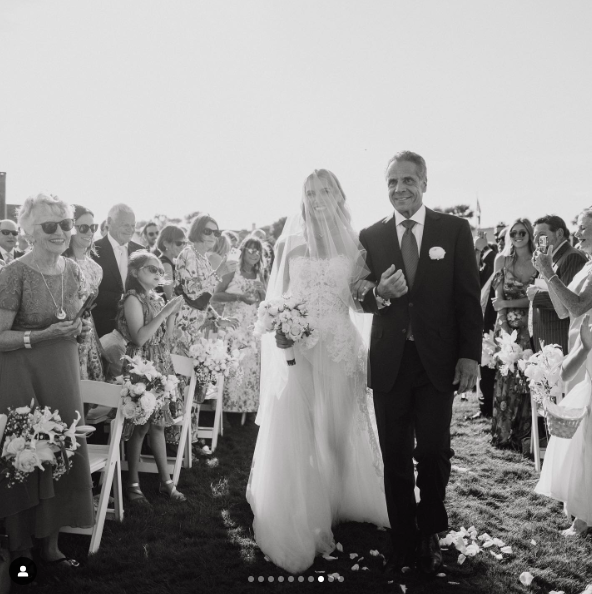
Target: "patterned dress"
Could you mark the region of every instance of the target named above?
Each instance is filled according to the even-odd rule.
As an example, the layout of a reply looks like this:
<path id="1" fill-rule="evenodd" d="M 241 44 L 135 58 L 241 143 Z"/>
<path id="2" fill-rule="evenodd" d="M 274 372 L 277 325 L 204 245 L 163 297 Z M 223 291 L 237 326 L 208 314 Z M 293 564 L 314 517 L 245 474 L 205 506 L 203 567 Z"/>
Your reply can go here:
<path id="1" fill-rule="evenodd" d="M 89 320 L 92 326 L 91 330 L 87 335 L 83 343 L 79 344 L 80 371 L 82 380 L 105 381 L 105 378 L 101 356 L 101 348 L 99 339 L 94 324 L 94 319 L 90 315 Z M 83 299 L 85 299 L 91 294 L 96 294 L 103 275 L 103 271 L 100 265 L 90 258 L 86 257 L 83 259 L 75 259 L 83 273 Z"/>
<path id="2" fill-rule="evenodd" d="M 50 471 L 34 470 L 25 481 L 9 489 L 0 483 L 0 519 L 4 518 L 11 550 L 24 550 L 32 547 L 32 538 L 44 538 L 63 526 L 89 527 L 94 524 L 92 497 L 92 486 L 86 440 L 80 439 L 80 446 L 71 459 L 71 470 L 55 482 Z M 33 401 L 40 407 L 48 406 L 53 410 L 58 410 L 63 421 L 70 425 L 76 417 L 77 410 L 83 416 L 83 407 L 80 395 L 80 375 L 77 343 L 74 337 L 53 339 L 35 343 L 31 349 L 20 348 L 0 353 L 0 413 L 6 413 L 7 409 L 28 405 Z M 81 305 L 82 277 L 79 267 L 73 260 L 66 258 L 63 275 L 44 275 L 20 259 L 15 260 L 0 270 L 0 309 L 12 311 L 15 315 L 11 331 L 42 330 L 57 322 L 55 306 L 51 296 L 62 306 L 61 293 L 63 281 L 63 307 L 66 313 L 66 320 L 73 320 Z"/>
<path id="3" fill-rule="evenodd" d="M 503 448 L 509 448 L 522 451 L 523 447 L 523 441 L 530 435 L 531 423 L 531 405 L 529 388 L 525 382 L 521 381 L 518 373 L 509 373 L 504 378 L 498 369 L 496 376 L 494 394 L 492 429 L 492 445 Z M 526 283 L 521 282 L 514 274 L 511 268 L 506 263 L 503 268 L 496 276 L 493 282 L 495 288 L 502 282 L 504 299 L 511 300 L 526 298 L 526 289 L 533 283 L 537 273 L 533 274 Z M 507 308 L 508 325 L 519 332 L 516 341 L 523 349 L 532 349 L 528 328 L 528 308 Z"/>
<path id="4" fill-rule="evenodd" d="M 198 253 L 191 243 L 182 250 L 177 259 L 175 270 L 175 287 L 180 285 L 187 297 L 193 300 L 197 299 L 205 293 L 213 294 L 219 280 L 207 257 Z M 184 303 L 178 313 L 175 323 L 174 352 L 187 357 L 190 348 L 201 334 L 203 326 L 211 315 L 210 305 L 203 310 L 195 309 Z"/>
<path id="5" fill-rule="evenodd" d="M 154 334 L 140 347 L 136 346 L 132 341 L 124 311 L 124 305 L 127 298 L 133 295 L 141 302 L 144 318 L 144 325 L 148 324 L 164 307 L 164 300 L 154 292 L 150 292 L 148 295 L 139 293 L 134 290 L 130 290 L 125 293 L 120 302 L 116 321 L 118 330 L 127 341 L 126 355 L 132 357 L 139 356 L 152 362 L 155 368 L 161 373 L 167 375 L 174 374 L 173 366 L 171 362 L 169 344 L 165 339 L 166 322 L 163 322 Z M 171 403 L 172 410 L 165 408 L 155 411 L 147 422 L 157 425 L 169 427 L 173 423 L 177 404 Z M 133 431 L 134 425 L 126 419 L 124 431 L 124 439 L 129 439 Z M 123 366 L 123 373 L 125 374 L 129 363 L 126 359 Z M 176 402 L 180 402 L 179 397 Z"/>
<path id="6" fill-rule="evenodd" d="M 223 399 L 223 407 L 225 412 L 257 412 L 259 404 L 260 372 L 261 359 L 260 342 L 253 338 L 254 325 L 257 320 L 258 302 L 250 305 L 241 301 L 226 303 L 225 316 L 239 319 L 239 327 L 235 330 L 231 330 L 226 334 L 231 350 L 240 349 L 242 354 L 241 365 L 242 374 L 225 379 Z M 243 276 L 237 269 L 225 293 L 236 294 L 244 294 L 258 296 L 254 286 L 258 279 L 249 279 Z"/>

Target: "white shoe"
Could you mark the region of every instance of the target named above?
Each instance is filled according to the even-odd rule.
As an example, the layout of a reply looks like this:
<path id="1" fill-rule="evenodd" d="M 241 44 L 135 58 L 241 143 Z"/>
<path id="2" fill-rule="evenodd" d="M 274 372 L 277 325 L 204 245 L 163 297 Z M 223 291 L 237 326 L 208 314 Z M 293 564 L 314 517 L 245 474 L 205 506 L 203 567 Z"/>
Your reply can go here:
<path id="1" fill-rule="evenodd" d="M 562 535 L 567 538 L 572 538 L 578 536 L 585 537 L 588 529 L 587 523 L 580 519 L 576 518 L 571 526 L 567 530 L 562 531 Z"/>

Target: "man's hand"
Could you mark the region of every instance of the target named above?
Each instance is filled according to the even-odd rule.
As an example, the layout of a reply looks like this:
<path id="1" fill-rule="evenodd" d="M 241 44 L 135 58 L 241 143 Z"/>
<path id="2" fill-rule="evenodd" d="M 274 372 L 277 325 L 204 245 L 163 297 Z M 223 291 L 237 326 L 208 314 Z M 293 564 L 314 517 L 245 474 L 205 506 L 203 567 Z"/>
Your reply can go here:
<path id="1" fill-rule="evenodd" d="M 362 302 L 366 296 L 367 293 L 373 289 L 376 285 L 375 283 L 370 281 L 364 280 L 358 280 L 351 286 L 352 294 L 354 300 Z"/>
<path id="2" fill-rule="evenodd" d="M 295 342 L 289 339 L 282 333 L 278 331 L 276 333 L 276 344 L 278 348 L 283 349 L 287 349 L 293 346 Z"/>
<path id="3" fill-rule="evenodd" d="M 378 295 L 382 298 L 386 300 L 394 298 L 398 298 L 407 293 L 408 289 L 406 279 L 401 269 L 397 270 L 394 264 L 382 273 L 380 281 L 377 290 Z"/>
<path id="4" fill-rule="evenodd" d="M 460 393 L 466 392 L 472 389 L 476 384 L 478 373 L 478 365 L 477 361 L 465 358 L 460 358 L 457 363 L 453 382 L 454 386 L 458 384 L 457 392 Z"/>
<path id="5" fill-rule="evenodd" d="M 509 307 L 508 301 L 494 297 L 491 301 L 495 311 L 498 312 L 503 309 Z"/>
<path id="6" fill-rule="evenodd" d="M 545 279 L 547 279 L 554 275 L 553 266 L 553 260 L 554 246 L 549 246 L 548 250 L 546 254 L 537 249 L 533 254 L 532 261 L 535 268 Z"/>
<path id="7" fill-rule="evenodd" d="M 532 302 L 539 291 L 540 290 L 538 286 L 533 285 L 529 285 L 526 291 L 526 294 L 529 300 Z"/>

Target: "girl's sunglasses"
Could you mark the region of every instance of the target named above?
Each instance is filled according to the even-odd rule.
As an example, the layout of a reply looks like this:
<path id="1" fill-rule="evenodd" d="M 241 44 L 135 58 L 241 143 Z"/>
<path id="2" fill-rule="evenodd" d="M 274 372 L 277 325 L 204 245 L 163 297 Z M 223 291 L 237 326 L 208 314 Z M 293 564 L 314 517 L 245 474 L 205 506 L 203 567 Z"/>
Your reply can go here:
<path id="1" fill-rule="evenodd" d="M 17 237 L 19 233 L 18 231 L 3 229 L 5 230 L 1 230 L 1 233 L 6 236 L 11 235 L 12 235 L 15 237 Z"/>
<path id="2" fill-rule="evenodd" d="M 207 236 L 209 236 L 213 234 L 216 238 L 219 238 L 221 235 L 221 231 L 208 228 L 206 228 L 203 230 L 203 234 Z"/>
<path id="3" fill-rule="evenodd" d="M 514 239 L 515 238 L 519 237 L 521 239 L 527 236 L 528 234 L 526 231 L 522 230 L 518 231 L 514 231 L 510 232 L 510 237 Z"/>
<path id="4" fill-rule="evenodd" d="M 260 255 L 261 253 L 259 249 L 255 248 L 248 247 L 244 249 L 250 254 L 253 255 Z"/>
<path id="5" fill-rule="evenodd" d="M 89 229 L 94 234 L 98 229 L 99 225 L 97 224 L 92 224 L 90 225 L 86 224 L 82 224 L 80 225 L 74 225 L 80 234 L 85 234 L 89 232 Z"/>
<path id="6" fill-rule="evenodd" d="M 73 228 L 74 224 L 74 219 L 65 219 L 58 222 L 52 222 L 38 223 L 46 234 L 54 234 L 57 230 L 58 224 L 63 231 L 69 231 Z"/>
<path id="7" fill-rule="evenodd" d="M 147 269 L 149 273 L 154 274 L 156 274 L 160 276 L 164 276 L 166 274 L 165 273 L 164 269 L 158 267 L 153 265 L 146 265 L 141 267 L 141 269 Z"/>

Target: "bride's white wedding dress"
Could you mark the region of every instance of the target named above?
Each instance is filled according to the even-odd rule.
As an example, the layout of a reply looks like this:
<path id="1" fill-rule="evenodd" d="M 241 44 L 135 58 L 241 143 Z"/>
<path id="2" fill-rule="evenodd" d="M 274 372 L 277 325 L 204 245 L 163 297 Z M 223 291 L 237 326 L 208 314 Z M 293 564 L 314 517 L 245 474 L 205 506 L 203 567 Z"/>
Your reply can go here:
<path id="1" fill-rule="evenodd" d="M 344 256 L 322 259 L 298 256 L 289 260 L 290 294 L 308 303 L 310 320 L 319 333 L 318 343 L 308 350 L 295 345 L 296 366 L 288 367 L 279 349 L 274 368 L 262 370 L 262 388 L 273 374 L 279 391 L 263 402 L 258 419 L 260 426 L 247 493 L 254 515 L 254 532 L 258 546 L 275 564 L 292 573 L 302 572 L 312 565 L 315 555 L 332 552 L 335 546 L 331 525 L 344 521 L 370 522 L 380 526 L 389 526 L 384 493 L 382 462 L 373 419 L 373 406 L 366 389 L 366 350 L 361 337 L 350 317 L 350 282 L 352 263 Z"/>

